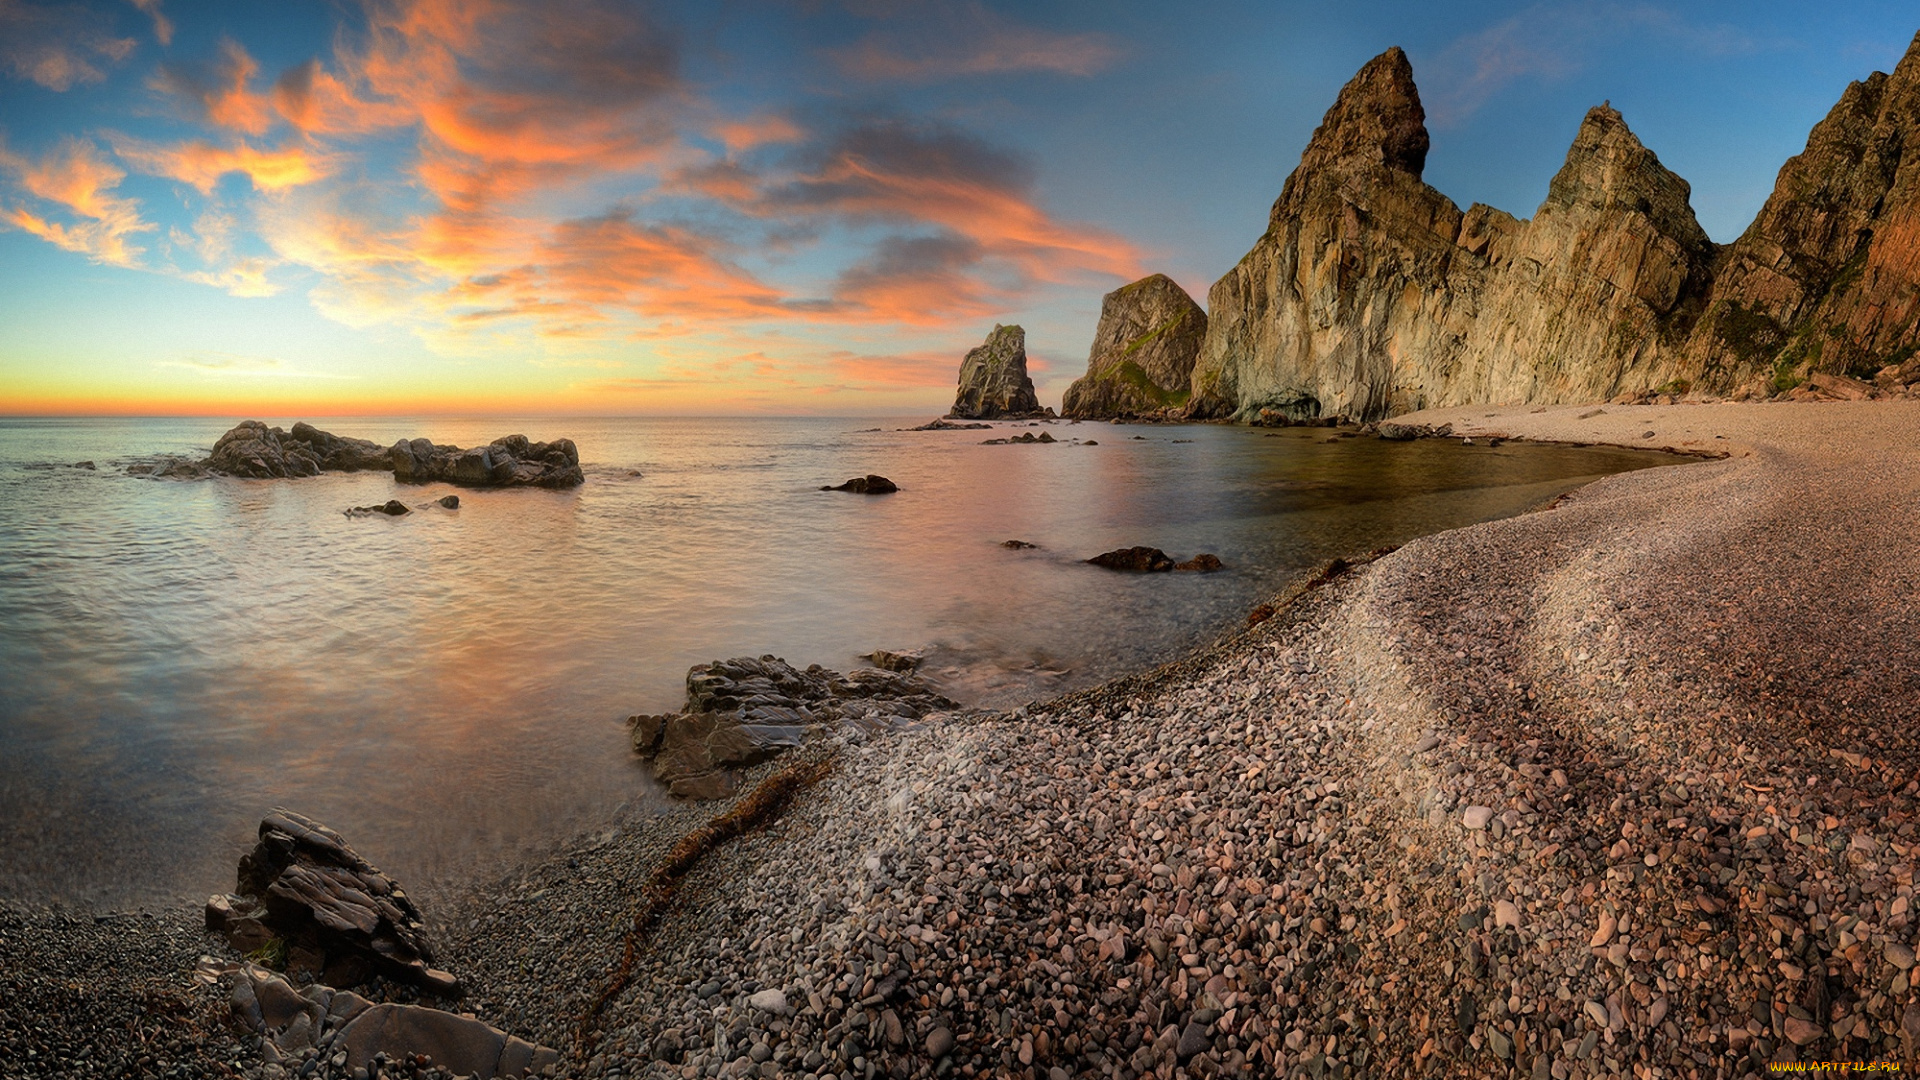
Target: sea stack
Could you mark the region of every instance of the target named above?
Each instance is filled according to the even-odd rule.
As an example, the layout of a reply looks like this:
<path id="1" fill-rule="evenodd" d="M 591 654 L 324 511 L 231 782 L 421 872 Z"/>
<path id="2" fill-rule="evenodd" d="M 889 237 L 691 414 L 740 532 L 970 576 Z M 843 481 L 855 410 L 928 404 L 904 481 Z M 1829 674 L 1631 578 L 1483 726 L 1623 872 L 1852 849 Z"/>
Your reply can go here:
<path id="1" fill-rule="evenodd" d="M 1038 403 L 1033 383 L 1027 372 L 1024 331 L 1019 325 L 996 325 L 983 344 L 968 353 L 961 366 L 956 400 L 948 418 L 973 420 L 1014 419 L 1050 415 L 1050 411 L 1043 411 Z"/>
<path id="2" fill-rule="evenodd" d="M 1173 417 L 1189 403 L 1191 374 L 1206 333 L 1207 315 L 1179 285 L 1163 274 L 1150 275 L 1105 295 L 1100 318 L 1089 354 L 1086 374 L 1066 389 L 1061 415 L 1078 419 Z"/>

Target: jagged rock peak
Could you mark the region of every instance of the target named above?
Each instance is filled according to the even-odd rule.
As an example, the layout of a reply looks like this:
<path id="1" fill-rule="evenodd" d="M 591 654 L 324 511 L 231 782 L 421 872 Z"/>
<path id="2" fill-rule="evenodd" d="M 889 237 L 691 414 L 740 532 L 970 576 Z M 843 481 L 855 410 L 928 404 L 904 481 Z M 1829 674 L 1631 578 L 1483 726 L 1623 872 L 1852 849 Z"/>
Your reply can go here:
<path id="1" fill-rule="evenodd" d="M 1659 231 L 1695 251 L 1711 250 L 1713 245 L 1698 222 L 1690 205 L 1690 184 L 1663 166 L 1656 155 L 1634 135 L 1619 111 L 1607 103 L 1588 110 L 1561 169 L 1552 180 L 1544 209 L 1584 204 L 1603 209 L 1621 208 L 1643 213 Z"/>
<path id="2" fill-rule="evenodd" d="M 1027 371 L 1024 330 L 1019 325 L 996 325 L 982 345 L 970 351 L 961 364 L 956 400 L 948 417 L 958 419 L 1008 419 L 1042 415 L 1033 383 Z"/>
<path id="3" fill-rule="evenodd" d="M 1394 46 L 1366 63 L 1344 87 L 1318 127 L 1301 159 L 1300 173 L 1331 169 L 1341 171 L 1395 170 L 1420 179 L 1430 145 L 1425 116 L 1408 58 L 1400 48 Z"/>
<path id="4" fill-rule="evenodd" d="M 1087 373 L 1068 388 L 1063 399 L 1063 415 L 1083 419 L 1105 419 L 1170 413 L 1188 404 L 1192 370 L 1206 332 L 1207 315 L 1182 287 L 1164 274 L 1153 274 L 1108 293 L 1103 299 L 1101 315 L 1089 353 Z"/>

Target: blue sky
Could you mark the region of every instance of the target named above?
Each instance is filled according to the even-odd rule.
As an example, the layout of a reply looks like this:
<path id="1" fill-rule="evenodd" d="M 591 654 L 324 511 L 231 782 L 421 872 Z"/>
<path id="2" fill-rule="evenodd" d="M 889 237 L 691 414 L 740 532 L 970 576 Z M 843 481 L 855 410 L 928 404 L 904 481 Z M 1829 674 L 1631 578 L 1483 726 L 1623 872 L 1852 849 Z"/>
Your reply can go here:
<path id="1" fill-rule="evenodd" d="M 1776 172 L 1850 81 L 1896 64 L 1920 27 L 1911 4 L 1667 3 L 1036 3 L 463 3 L 456 0 L 320 4 L 0 3 L 0 412 L 480 411 L 873 413 L 934 411 L 948 403 L 959 356 L 999 321 L 1025 324 L 1045 402 L 1082 369 L 1101 294 L 1141 273 L 1169 272 L 1197 297 L 1258 238 L 1269 206 L 1337 89 L 1365 60 L 1394 44 L 1408 51 L 1434 140 L 1425 178 L 1463 206 L 1478 200 L 1529 217 L 1587 108 L 1608 99 L 1668 166 L 1690 181 L 1701 224 L 1721 243 L 1735 238 L 1764 201 Z"/>

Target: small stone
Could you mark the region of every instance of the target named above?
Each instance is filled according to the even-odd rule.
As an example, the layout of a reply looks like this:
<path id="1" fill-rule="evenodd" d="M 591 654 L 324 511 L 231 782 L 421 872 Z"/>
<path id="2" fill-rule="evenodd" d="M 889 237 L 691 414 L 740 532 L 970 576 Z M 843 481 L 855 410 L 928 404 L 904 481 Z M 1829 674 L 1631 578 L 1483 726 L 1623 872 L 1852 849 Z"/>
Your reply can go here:
<path id="1" fill-rule="evenodd" d="M 1462 823 L 1467 829 L 1476 831 L 1485 829 L 1492 820 L 1494 813 L 1493 808 L 1485 806 L 1470 806 L 1462 813 Z"/>
<path id="2" fill-rule="evenodd" d="M 926 1044 L 928 1055 L 936 1060 L 946 1056 L 953 1050 L 955 1043 L 954 1035 L 948 1027 L 942 1025 L 934 1028 L 927 1036 Z"/>
<path id="3" fill-rule="evenodd" d="M 783 1016 L 790 1011 L 788 1000 L 784 992 L 776 988 L 770 988 L 751 995 L 748 1003 L 753 1007 L 762 1011 Z"/>
<path id="4" fill-rule="evenodd" d="M 1783 1028 L 1786 1035 L 1796 1046 L 1804 1046 L 1822 1037 L 1825 1033 L 1821 1025 L 1789 1015 L 1784 1021 Z"/>
<path id="5" fill-rule="evenodd" d="M 1490 1030 L 1487 1037 L 1487 1045 L 1494 1055 L 1504 1060 L 1511 1058 L 1512 1050 L 1510 1041 L 1500 1030 Z"/>
<path id="6" fill-rule="evenodd" d="M 1496 927 L 1506 927 L 1518 931 L 1520 927 L 1520 914 L 1516 904 L 1508 900 L 1499 900 L 1494 907 L 1494 917 Z"/>
<path id="7" fill-rule="evenodd" d="M 1608 1012 L 1606 1006 L 1599 1001 L 1589 1000 L 1584 1003 L 1584 1010 L 1586 1014 L 1597 1027 L 1605 1028 L 1608 1023 Z"/>
<path id="8" fill-rule="evenodd" d="M 1183 1061 L 1192 1057 L 1209 1048 L 1211 1043 L 1206 1026 L 1198 1022 L 1190 1022 L 1181 1033 L 1176 1049 L 1177 1056 Z"/>
<path id="9" fill-rule="evenodd" d="M 1914 966 L 1916 957 L 1913 949 L 1904 944 L 1897 942 L 1890 942 L 1884 947 L 1883 954 L 1886 960 L 1902 971 L 1907 971 Z"/>
<path id="10" fill-rule="evenodd" d="M 1617 927 L 1617 919 L 1612 913 L 1603 913 L 1600 920 L 1598 927 L 1590 939 L 1590 947 L 1597 948 L 1604 947 L 1612 938 Z"/>

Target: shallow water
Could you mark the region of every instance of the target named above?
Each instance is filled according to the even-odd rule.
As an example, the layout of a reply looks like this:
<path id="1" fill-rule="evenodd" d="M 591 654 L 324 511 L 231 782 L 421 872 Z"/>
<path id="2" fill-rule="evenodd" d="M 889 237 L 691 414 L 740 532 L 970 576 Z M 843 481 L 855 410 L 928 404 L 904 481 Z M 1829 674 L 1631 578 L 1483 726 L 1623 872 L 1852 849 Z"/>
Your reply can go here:
<path id="1" fill-rule="evenodd" d="M 1240 623 L 1246 611 L 1316 562 L 1519 511 L 1601 475 L 1675 459 L 1614 449 L 1336 439 L 1327 430 L 1051 424 L 1060 445 L 981 446 L 989 431 L 902 432 L 917 419 L 375 419 L 316 420 L 319 427 L 384 443 L 415 434 L 467 446 L 510 433 L 576 439 L 589 481 L 576 491 L 482 491 L 396 484 L 387 474 L 337 474 L 294 481 L 165 481 L 126 476 L 125 465 L 167 453 L 202 457 L 229 420 L 0 420 L 0 897 L 124 905 L 195 897 L 225 888 L 263 810 L 284 804 L 334 825 L 367 856 L 424 896 L 499 871 L 508 861 L 603 820 L 620 804 L 662 798 L 624 742 L 624 716 L 676 707 L 689 664 L 761 652 L 844 670 L 871 649 L 937 646 L 932 673 L 956 699 L 1006 706 L 1170 659 Z M 1135 543 L 1221 557 L 1227 573 L 1133 576 L 1083 565 L 1089 555 Z M 903 491 L 878 498 L 816 489 L 869 471 L 891 476 Z M 340 510 L 395 498 L 424 508 L 402 518 L 347 518 Z M 461 495 L 458 511 L 428 505 L 447 492 Z"/>

